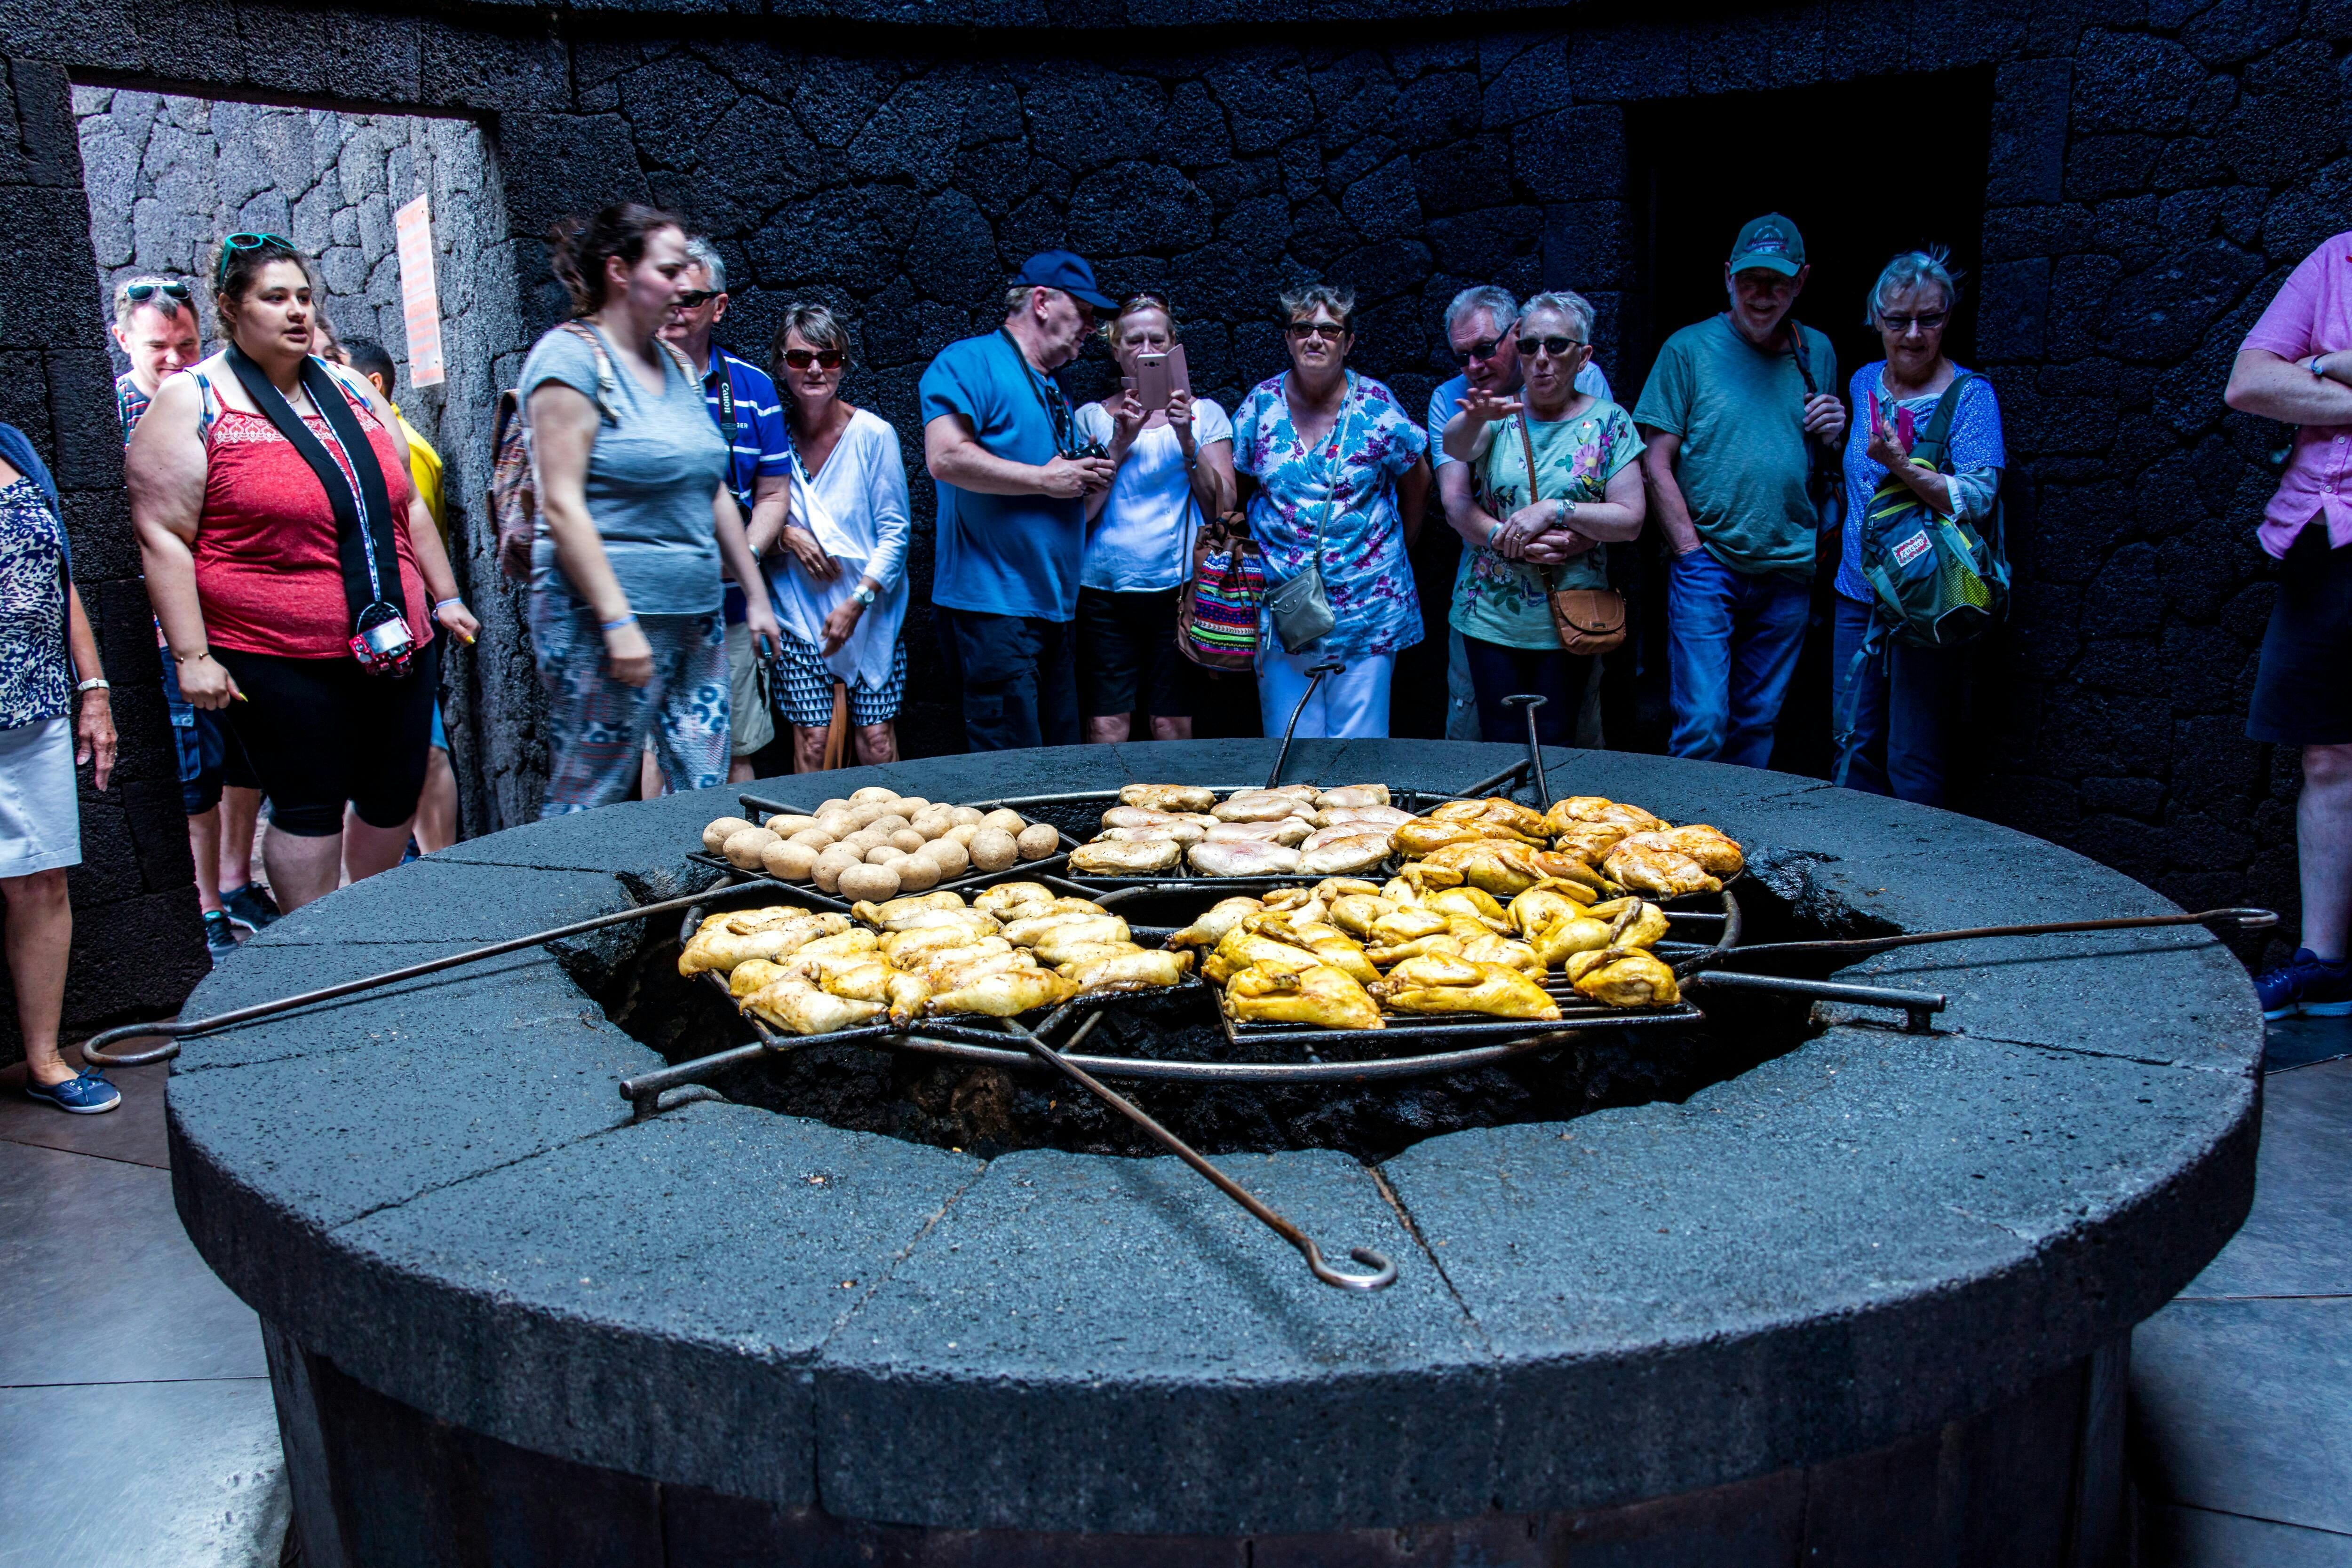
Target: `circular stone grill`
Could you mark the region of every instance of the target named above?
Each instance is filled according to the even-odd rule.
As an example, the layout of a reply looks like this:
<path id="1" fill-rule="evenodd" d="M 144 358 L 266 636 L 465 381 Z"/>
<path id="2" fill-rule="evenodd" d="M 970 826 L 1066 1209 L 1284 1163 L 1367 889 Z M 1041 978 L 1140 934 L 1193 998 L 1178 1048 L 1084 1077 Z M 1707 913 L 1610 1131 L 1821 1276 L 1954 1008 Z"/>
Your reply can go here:
<path id="1" fill-rule="evenodd" d="M 1552 1561 L 1572 1541 L 1620 1541 L 1628 1562 L 1669 1561 L 1737 1515 L 1807 1547 L 1868 1513 L 1979 1546 L 1977 1561 L 2085 1562 L 2119 1516 L 2120 1347 L 2226 1240 L 2250 1201 L 2260 1028 L 2242 968 L 2201 930 L 2063 936 L 1879 954 L 1838 978 L 1949 998 L 1928 1035 L 1839 1003 L 1717 1082 L 1649 1088 L 1581 1115 L 1444 1130 L 1369 1163 L 1331 1145 L 1216 1154 L 1218 1171 L 1313 1236 L 1375 1248 L 1400 1264 L 1396 1285 L 1372 1295 L 1322 1289 L 1247 1215 L 1177 1162 L 1020 1146 L 990 1157 L 716 1099 L 637 1117 L 615 1087 L 675 1065 L 616 1025 L 648 960 L 642 934 L 625 925 L 188 1041 L 171 1082 L 176 1197 L 199 1249 L 264 1317 L 304 1533 L 364 1563 L 394 1542 L 479 1540 L 488 1520 L 556 1561 L 919 1560 L 956 1531 L 973 1562 L 1037 1562 L 1090 1533 L 1185 1563 L 1307 1537 L 1324 1561 L 1391 1561 L 1402 1542 L 1505 1562 Z M 1984 824 L 1775 775 L 1624 755 L 1548 752 L 1551 789 L 1636 801 L 1674 821 L 1710 821 L 1750 847 L 1748 941 L 2172 911 L 2161 898 L 2059 849 Z M 716 875 L 682 852 L 734 801 L 717 790 L 544 822 L 472 842 L 351 888 L 280 922 L 198 990 L 190 1019 L 709 887 Z M 1265 775 L 1273 745 L 1204 741 L 934 759 L 837 777 L 957 801 Z M 1286 777 L 1456 792 L 1515 761 L 1502 747 L 1310 740 L 1296 745 Z"/>

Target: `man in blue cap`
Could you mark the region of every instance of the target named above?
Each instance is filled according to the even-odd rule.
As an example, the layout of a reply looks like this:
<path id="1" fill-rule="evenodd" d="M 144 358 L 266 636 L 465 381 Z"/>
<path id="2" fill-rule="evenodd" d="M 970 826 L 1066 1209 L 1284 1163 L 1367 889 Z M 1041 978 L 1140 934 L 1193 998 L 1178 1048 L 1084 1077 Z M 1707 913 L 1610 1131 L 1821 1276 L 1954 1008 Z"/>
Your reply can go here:
<path id="1" fill-rule="evenodd" d="M 1081 739 L 1075 678 L 1075 616 L 1086 528 L 1084 497 L 1110 485 L 1117 468 L 1105 453 L 1082 446 L 1073 411 L 1051 372 L 1077 357 L 1100 309 L 1113 308 L 1086 260 L 1057 249 L 1031 256 L 1007 288 L 1005 322 L 996 332 L 948 344 L 926 370 L 919 383 L 927 468 L 938 486 L 937 551 L 932 598 L 944 656 L 961 681 L 968 746 L 974 751 L 1078 743 Z"/>
<path id="2" fill-rule="evenodd" d="M 1810 481 L 1816 463 L 1834 466 L 1846 427 L 1833 350 L 1825 336 L 1789 319 L 1809 271 L 1801 235 L 1790 218 L 1770 213 L 1742 227 L 1724 272 L 1730 309 L 1673 334 L 1663 347 L 1633 414 L 1646 441 L 1643 462 L 1652 508 L 1675 554 L 1667 585 L 1672 754 L 1761 768 L 1770 759 L 1774 727 L 1802 646 L 1822 517 Z"/>

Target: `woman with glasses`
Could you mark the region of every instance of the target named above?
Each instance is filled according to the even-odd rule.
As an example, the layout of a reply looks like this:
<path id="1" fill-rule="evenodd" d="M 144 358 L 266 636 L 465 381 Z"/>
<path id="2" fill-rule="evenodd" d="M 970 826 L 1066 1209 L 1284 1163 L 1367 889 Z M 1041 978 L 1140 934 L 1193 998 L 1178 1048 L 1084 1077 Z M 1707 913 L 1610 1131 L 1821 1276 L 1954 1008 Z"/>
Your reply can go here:
<path id="1" fill-rule="evenodd" d="M 1513 331 L 1522 385 L 1517 395 L 1475 389 L 1463 398 L 1444 435 L 1444 451 L 1471 474 L 1479 504 L 1458 527 L 1467 545 L 1458 572 L 1448 622 L 1465 639 L 1483 738 L 1493 743 L 1524 739 L 1526 724 L 1502 699 L 1515 694 L 1538 693 L 1549 699 L 1536 713 L 1538 737 L 1546 745 L 1570 745 L 1592 666 L 1590 655 L 1571 655 L 1561 647 L 1549 604 L 1553 590 L 1608 589 L 1606 542 L 1636 538 L 1646 517 L 1638 434 L 1626 410 L 1578 388 L 1578 378 L 1591 357 L 1592 308 L 1580 294 L 1556 290 L 1527 300 Z"/>
<path id="2" fill-rule="evenodd" d="M 906 681 L 907 656 L 901 635 L 908 598 L 905 567 L 910 528 L 908 486 L 898 437 L 890 423 L 839 396 L 849 349 L 847 329 L 823 305 L 788 305 L 773 342 L 772 375 L 784 394 L 793 453 L 792 504 L 769 577 L 781 627 L 782 704 L 793 726 L 795 772 L 821 768 L 838 684 L 845 687 L 858 766 L 897 761 L 894 724 Z"/>
<path id="3" fill-rule="evenodd" d="M 1101 328 L 1124 380 L 1123 391 L 1076 411 L 1080 442 L 1103 448 L 1118 470 L 1111 486 L 1085 498 L 1091 528 L 1082 562 L 1078 604 L 1077 683 L 1087 742 L 1125 742 L 1139 706 L 1151 715 L 1151 739 L 1191 739 L 1192 685 L 1174 635 L 1178 596 L 1189 578 L 1194 538 L 1202 521 L 1231 507 L 1235 492 L 1231 420 L 1215 402 L 1172 386 L 1162 409 L 1145 406 L 1137 361 L 1143 355 L 1167 355 L 1178 338 L 1166 300 L 1142 292 L 1122 303 Z"/>
<path id="4" fill-rule="evenodd" d="M 552 267 L 570 293 L 575 317 L 544 334 L 527 358 L 519 387 L 527 409 L 543 533 L 532 549 L 530 622 L 538 668 L 549 696 L 552 750 L 543 817 L 627 800 L 649 736 L 666 786 L 675 793 L 724 783 L 730 763 L 730 697 L 720 566 L 741 585 L 761 580 L 728 477 L 730 448 L 709 412 L 701 379 L 681 350 L 656 336 L 669 321 L 690 257 L 679 219 L 639 204 L 616 204 L 557 228 Z M 778 629 L 765 594 L 751 593 L 745 612 L 755 651 L 772 650 Z"/>
<path id="5" fill-rule="evenodd" d="M 400 862 L 425 779 L 443 629 L 470 643 L 479 626 L 461 600 L 437 530 L 409 477 L 406 445 L 390 405 L 365 378 L 317 359 L 320 331 L 307 259 L 289 241 L 270 234 L 236 234 L 225 239 L 214 272 L 216 318 L 226 343 L 219 352 L 163 383 L 127 445 L 124 467 L 147 585 L 187 701 L 225 717 L 271 803 L 265 857 L 276 902 L 288 913 L 335 889 L 345 869 L 357 880 Z"/>
<path id="6" fill-rule="evenodd" d="M 1423 620 L 1406 550 L 1427 494 L 1426 432 L 1403 411 L 1388 386 L 1346 369 L 1354 298 L 1352 291 L 1318 282 L 1281 296 L 1280 305 L 1291 369 L 1253 388 L 1234 414 L 1234 467 L 1249 480 L 1244 495 L 1253 536 L 1264 553 L 1269 582 L 1288 580 L 1311 569 L 1318 570 L 1335 623 L 1328 633 L 1293 651 L 1283 648 L 1270 612 L 1261 629 L 1258 678 L 1262 722 L 1267 734 L 1281 734 L 1297 710 L 1299 737 L 1386 737 L 1395 655 L 1423 639 Z M 1345 667 L 1323 679 L 1309 696 L 1310 667 L 1329 661 Z"/>
<path id="7" fill-rule="evenodd" d="M 1948 388 L 1968 372 L 1943 354 L 1943 339 L 1958 291 L 1945 252 L 1937 247 L 1897 256 L 1882 272 L 1869 297 L 1866 319 L 1879 332 L 1886 358 L 1860 368 L 1850 381 L 1853 415 L 1843 452 L 1847 517 L 1835 583 L 1832 714 L 1841 717 L 1840 763 L 1847 787 L 1936 806 L 1945 798 L 1948 730 L 1963 670 L 1963 651 L 1910 646 L 1886 637 L 1884 653 L 1857 660 L 1872 628 L 1874 593 L 1860 568 L 1861 527 L 1874 493 L 1891 470 L 1926 507 L 1979 528 L 1997 500 L 2005 455 L 1999 403 L 1990 382 L 1975 375 L 1958 392 L 1947 446 L 1947 475 L 1914 465 L 1908 455 Z"/>

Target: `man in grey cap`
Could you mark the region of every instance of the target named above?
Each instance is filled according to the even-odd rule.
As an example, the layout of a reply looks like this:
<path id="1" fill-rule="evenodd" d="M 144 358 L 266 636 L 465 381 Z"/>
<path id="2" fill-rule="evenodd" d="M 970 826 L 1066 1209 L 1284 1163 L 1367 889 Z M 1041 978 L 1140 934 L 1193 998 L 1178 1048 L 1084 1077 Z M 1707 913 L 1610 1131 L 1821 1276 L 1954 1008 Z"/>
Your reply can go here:
<path id="1" fill-rule="evenodd" d="M 1672 754 L 1760 768 L 1769 762 L 1775 724 L 1802 644 L 1822 515 L 1808 484 L 1816 464 L 1833 465 L 1847 426 L 1833 350 L 1825 337 L 1788 319 L 1809 272 L 1801 235 L 1790 218 L 1771 213 L 1742 227 L 1724 272 L 1730 309 L 1674 333 L 1663 347 L 1633 414 L 1646 441 L 1643 462 L 1652 508 L 1675 555 L 1667 586 Z"/>
<path id="2" fill-rule="evenodd" d="M 939 492 L 933 598 L 943 655 L 962 684 L 967 743 L 973 751 L 1079 743 L 1074 626 L 1086 527 L 1084 496 L 1109 486 L 1118 468 L 1104 453 L 1082 449 L 1073 411 L 1052 372 L 1077 357 L 1100 309 L 1113 308 L 1085 260 L 1066 250 L 1032 256 L 1008 287 L 1004 323 L 996 332 L 948 344 L 927 368 L 919 383 L 926 463 Z"/>

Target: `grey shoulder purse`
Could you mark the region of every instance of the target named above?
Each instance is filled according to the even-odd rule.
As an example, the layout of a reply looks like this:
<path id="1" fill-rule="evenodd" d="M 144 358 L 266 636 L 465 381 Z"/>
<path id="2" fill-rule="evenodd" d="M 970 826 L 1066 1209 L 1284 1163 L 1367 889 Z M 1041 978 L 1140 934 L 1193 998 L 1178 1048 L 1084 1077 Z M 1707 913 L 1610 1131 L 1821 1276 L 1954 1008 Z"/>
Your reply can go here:
<path id="1" fill-rule="evenodd" d="M 1329 603 L 1321 569 L 1325 528 L 1337 497 L 1339 480 L 1332 476 L 1326 502 L 1317 519 L 1314 553 L 1307 566 L 1290 578 L 1267 589 L 1265 601 L 1273 629 L 1285 652 L 1297 654 L 1336 627 L 1336 616 Z M 1342 434 L 1347 410 L 1335 419 L 1335 435 Z"/>

